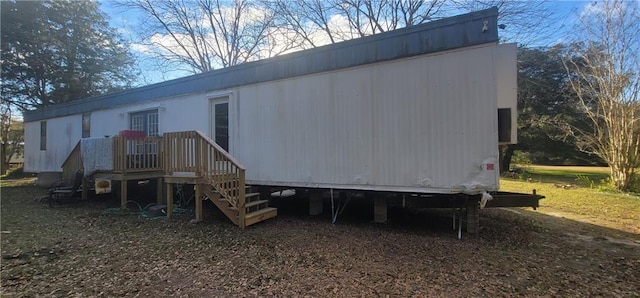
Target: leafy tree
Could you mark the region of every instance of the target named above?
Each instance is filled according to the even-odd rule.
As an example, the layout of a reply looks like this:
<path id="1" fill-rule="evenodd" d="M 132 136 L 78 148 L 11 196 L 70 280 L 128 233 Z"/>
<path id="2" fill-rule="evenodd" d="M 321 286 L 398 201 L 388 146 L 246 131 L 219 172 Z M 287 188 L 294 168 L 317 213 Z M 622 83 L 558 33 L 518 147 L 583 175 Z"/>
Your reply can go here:
<path id="1" fill-rule="evenodd" d="M 596 154 L 606 161 L 610 168 L 612 182 L 619 190 L 629 190 L 632 186 L 632 180 L 640 163 L 640 3 L 631 1 L 604 1 L 590 5 L 584 13 L 575 32 L 584 42 L 574 44 L 570 55 L 566 57 L 565 64 L 570 80 L 571 87 L 578 97 L 582 115 L 592 124 L 588 130 L 570 125 L 569 130 L 576 138 L 582 149 Z"/>
<path id="2" fill-rule="evenodd" d="M 563 128 L 568 125 L 588 129 L 589 123 L 583 118 L 578 105 L 578 98 L 571 88 L 568 75 L 562 61 L 563 57 L 568 53 L 569 47 L 562 45 L 557 45 L 551 48 L 531 48 L 519 47 L 518 55 L 518 144 L 506 146 L 503 150 L 502 171 L 509 171 L 512 156 L 516 150 L 527 153 L 532 162 L 546 164 L 601 164 L 602 162 L 597 156 L 588 154 L 580 151 L 575 138 L 567 134 Z"/>
<path id="3" fill-rule="evenodd" d="M 5 174 L 9 168 L 9 164 L 12 158 L 23 153 L 23 143 L 24 129 L 21 121 L 17 121 L 9 103 L 4 100 L 0 105 L 0 174 Z"/>
<path id="4" fill-rule="evenodd" d="M 88 1 L 1 1 L 2 99 L 21 109 L 31 109 L 93 96 L 127 87 L 132 78 L 130 65 L 132 61 L 127 48 L 114 30 L 109 27 L 104 15 L 99 11 L 98 2 Z"/>

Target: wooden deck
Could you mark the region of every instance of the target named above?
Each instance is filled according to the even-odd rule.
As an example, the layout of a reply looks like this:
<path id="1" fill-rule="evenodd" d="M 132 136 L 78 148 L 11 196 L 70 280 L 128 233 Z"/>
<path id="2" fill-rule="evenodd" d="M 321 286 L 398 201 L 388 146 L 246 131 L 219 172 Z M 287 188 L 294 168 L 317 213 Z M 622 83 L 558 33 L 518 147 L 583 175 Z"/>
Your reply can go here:
<path id="1" fill-rule="evenodd" d="M 167 202 L 167 217 L 171 219 L 173 208 L 173 184 L 193 184 L 196 192 L 195 209 L 195 221 L 202 221 L 202 200 L 210 200 L 233 222 L 241 228 L 277 216 L 277 209 L 268 206 L 268 200 L 260 200 L 260 196 L 251 192 L 251 188 L 245 185 L 245 167 L 207 136 L 198 131 L 164 133 L 162 137 L 128 138 L 120 136 L 113 137 L 113 165 L 112 170 L 90 173 L 95 178 L 102 177 L 121 182 L 121 207 L 125 207 L 128 200 L 127 181 L 136 180 L 157 179 L 157 203 Z M 76 171 L 84 171 L 81 144 L 80 140 L 62 165 L 63 177 L 72 177 Z M 86 179 L 82 198 L 87 198 Z"/>

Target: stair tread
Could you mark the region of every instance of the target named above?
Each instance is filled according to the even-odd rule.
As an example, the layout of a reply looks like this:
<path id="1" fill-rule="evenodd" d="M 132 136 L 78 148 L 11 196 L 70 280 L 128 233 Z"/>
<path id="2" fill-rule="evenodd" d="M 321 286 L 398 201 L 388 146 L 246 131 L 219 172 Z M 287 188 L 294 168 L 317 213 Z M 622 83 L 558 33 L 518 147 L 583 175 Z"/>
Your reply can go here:
<path id="1" fill-rule="evenodd" d="M 253 207 L 264 203 L 268 203 L 270 201 L 266 200 L 259 200 L 257 201 L 249 202 L 245 204 L 245 208 Z M 228 209 L 234 210 L 238 210 L 237 208 L 233 206 L 229 206 Z M 220 201 L 227 202 L 229 201 L 225 199 L 224 199 Z"/>
<path id="2" fill-rule="evenodd" d="M 272 212 L 277 210 L 277 208 L 271 207 L 267 207 L 253 212 L 247 213 L 245 216 L 246 219 L 259 216 L 266 213 Z"/>
<path id="3" fill-rule="evenodd" d="M 256 200 L 258 201 L 247 202 L 245 205 L 246 208 L 251 207 L 265 203 L 267 203 L 270 201 L 266 200 Z"/>
<path id="4" fill-rule="evenodd" d="M 261 194 L 259 193 L 249 193 L 245 195 L 245 198 L 249 198 L 251 197 L 258 196 Z"/>
<path id="5" fill-rule="evenodd" d="M 219 202 L 223 202 L 228 204 L 232 204 L 231 201 L 225 198 L 221 197 L 222 198 L 218 199 Z"/>

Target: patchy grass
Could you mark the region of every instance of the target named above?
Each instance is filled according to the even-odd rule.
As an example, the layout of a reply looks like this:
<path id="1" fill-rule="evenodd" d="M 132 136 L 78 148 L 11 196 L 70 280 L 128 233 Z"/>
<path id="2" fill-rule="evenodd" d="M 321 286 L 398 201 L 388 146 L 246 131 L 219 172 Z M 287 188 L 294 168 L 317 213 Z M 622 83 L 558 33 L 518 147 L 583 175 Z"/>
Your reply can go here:
<path id="1" fill-rule="evenodd" d="M 35 174 L 31 173 L 26 173 L 24 172 L 22 167 L 8 171 L 6 175 L 0 175 L 0 180 L 18 180 L 26 178 L 30 178 L 35 179 Z"/>
<path id="2" fill-rule="evenodd" d="M 31 186 L 35 185 L 36 178 L 34 177 L 29 177 L 31 178 L 26 178 L 12 179 L 6 178 L 0 179 L 0 191 L 1 193 L 1 188 L 11 187 L 24 186 Z"/>
<path id="3" fill-rule="evenodd" d="M 257 296 L 408 297 L 480 297 L 513 296 L 632 297 L 640 293 L 640 235 L 521 209 L 495 209 L 481 211 L 481 233 L 477 236 L 465 235 L 461 241 L 456 239 L 449 220 L 427 212 L 390 210 L 388 225 L 370 223 L 372 206 L 350 205 L 335 225 L 329 222 L 329 209 L 320 217 L 307 216 L 307 203 L 296 198 L 275 202 L 281 206 L 279 217 L 242 230 L 232 225 L 210 203 L 205 202 L 204 223 L 189 225 L 189 216 L 179 217 L 171 222 L 104 213 L 110 208 L 119 206 L 118 199 L 107 196 L 94 198 L 82 204 L 48 208 L 46 203 L 32 199 L 44 194 L 45 190 L 17 183 L 2 186 L 1 213 L 1 244 L 0 297 L 152 296 L 235 297 Z"/>
<path id="4" fill-rule="evenodd" d="M 535 170 L 555 172 L 559 172 L 586 173 L 592 173 L 609 174 L 609 167 L 584 166 L 558 166 L 536 165 L 529 165 L 528 167 Z"/>
<path id="5" fill-rule="evenodd" d="M 0 187 L 8 187 L 24 185 L 34 185 L 37 177 L 33 174 L 29 173 L 25 173 L 22 168 L 18 168 L 10 171 L 5 175 L 0 176 Z"/>
<path id="6" fill-rule="evenodd" d="M 589 167 L 567 166 L 545 166 L 534 165 L 524 167 L 528 178 L 535 182 L 546 183 L 553 183 L 574 184 L 585 187 L 597 186 L 601 185 L 601 182 L 609 177 L 609 169 L 605 167 Z"/>
<path id="7" fill-rule="evenodd" d="M 516 180 L 505 178 L 501 179 L 501 190 L 530 193 L 534 189 L 546 198 L 540 201 L 540 212 L 561 216 L 577 220 L 585 220 L 619 230 L 640 234 L 640 199 L 638 195 L 618 192 L 602 191 L 598 184 L 592 185 L 584 179 L 579 179 L 578 176 L 585 176 L 598 181 L 608 178 L 608 168 L 586 167 L 566 167 L 534 166 L 527 169 L 532 179 L 528 181 Z"/>

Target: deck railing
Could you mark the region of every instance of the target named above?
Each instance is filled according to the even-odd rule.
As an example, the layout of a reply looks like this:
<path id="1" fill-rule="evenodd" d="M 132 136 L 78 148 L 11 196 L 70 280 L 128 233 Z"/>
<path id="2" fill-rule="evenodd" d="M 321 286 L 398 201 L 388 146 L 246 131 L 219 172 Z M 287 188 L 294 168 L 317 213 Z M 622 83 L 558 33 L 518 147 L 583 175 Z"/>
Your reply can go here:
<path id="1" fill-rule="evenodd" d="M 164 170 L 166 174 L 177 172 L 194 172 L 199 175 L 197 164 L 199 161 L 196 157 L 197 150 L 196 149 L 196 131 L 186 131 L 184 132 L 179 132 L 165 133 L 163 136 L 164 140 L 163 145 L 163 152 L 170 153 L 163 155 Z"/>
<path id="2" fill-rule="evenodd" d="M 173 174 L 177 172 L 192 172 L 197 177 L 201 177 L 217 191 L 232 207 L 237 208 L 239 215 L 239 225 L 244 228 L 246 199 L 245 178 L 246 168 L 225 150 L 204 134 L 198 131 L 164 133 L 163 137 L 128 138 L 121 136 L 113 136 L 113 171 L 119 173 L 157 171 L 162 171 L 166 174 Z M 70 179 L 76 171 L 82 169 L 82 160 L 79 141 L 63 164 L 63 176 Z"/>
<path id="3" fill-rule="evenodd" d="M 240 162 L 235 159 L 225 150 L 204 134 L 198 131 L 166 133 L 163 136 L 163 152 L 168 154 L 164 154 L 164 169 L 167 174 L 177 172 L 195 172 L 196 176 L 205 178 L 207 183 L 211 184 L 221 196 L 228 200 L 229 204 L 234 207 L 239 211 L 239 216 L 240 226 L 244 227 L 245 209 L 244 207 L 246 202 L 245 193 L 245 173 L 246 169 Z"/>
<path id="4" fill-rule="evenodd" d="M 67 157 L 62 166 L 62 178 L 65 180 L 71 180 L 76 172 L 83 169 L 83 165 L 80 147 L 80 140 L 78 142 Z"/>
<path id="5" fill-rule="evenodd" d="M 114 171 L 122 173 L 135 172 L 162 171 L 163 169 L 161 154 L 162 144 L 162 137 L 127 138 L 122 136 L 115 136 L 113 139 L 113 153 Z"/>

